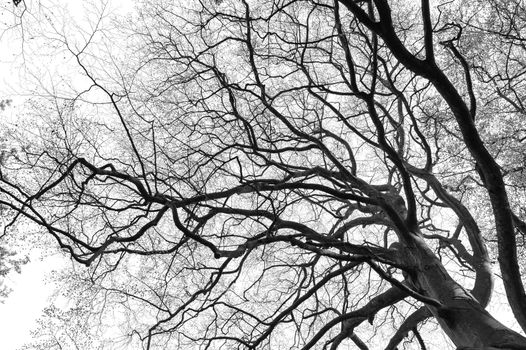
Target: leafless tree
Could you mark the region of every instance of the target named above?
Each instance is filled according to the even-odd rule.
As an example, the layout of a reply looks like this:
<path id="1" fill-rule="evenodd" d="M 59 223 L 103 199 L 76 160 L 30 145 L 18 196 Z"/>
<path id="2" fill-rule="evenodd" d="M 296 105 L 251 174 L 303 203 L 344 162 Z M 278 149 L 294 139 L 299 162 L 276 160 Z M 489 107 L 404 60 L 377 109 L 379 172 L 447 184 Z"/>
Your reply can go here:
<path id="1" fill-rule="evenodd" d="M 140 342 L 145 348 L 276 349 L 338 348 L 350 343 L 361 349 L 380 346 L 394 350 L 407 340 L 424 349 L 437 338 L 428 319 L 434 319 L 458 349 L 526 349 L 526 338 L 502 324 L 485 310 L 493 291 L 492 262 L 497 261 L 507 300 L 519 326 L 526 332 L 526 298 L 521 272 L 524 255 L 525 224 L 523 163 L 526 137 L 524 94 L 526 12 L 522 1 L 392 1 L 204 0 L 180 4 L 162 0 L 145 2 L 127 26 L 129 33 L 111 41 L 96 24 L 90 35 L 54 37 L 75 61 L 85 84 L 69 98 L 57 93 L 31 103 L 39 131 L 27 126 L 19 130 L 20 151 L 3 164 L 0 203 L 16 212 L 6 229 L 27 221 L 40 225 L 76 262 L 90 267 L 87 282 L 93 284 L 89 302 L 97 311 L 101 326 L 109 315 L 116 315 L 122 336 Z"/>

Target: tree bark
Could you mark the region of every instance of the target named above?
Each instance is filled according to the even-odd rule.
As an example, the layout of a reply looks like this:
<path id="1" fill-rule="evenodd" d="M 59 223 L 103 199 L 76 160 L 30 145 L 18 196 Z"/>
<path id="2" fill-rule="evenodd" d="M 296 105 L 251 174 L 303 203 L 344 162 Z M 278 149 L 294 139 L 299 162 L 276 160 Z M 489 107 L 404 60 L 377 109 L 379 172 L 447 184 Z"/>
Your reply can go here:
<path id="1" fill-rule="evenodd" d="M 492 207 L 498 243 L 498 259 L 507 297 L 515 317 L 522 329 L 526 332 L 526 292 L 521 278 L 517 255 L 517 246 L 515 234 L 515 227 L 505 184 L 499 166 L 484 144 L 479 134 L 474 121 L 474 116 L 453 84 L 435 62 L 434 57 L 428 56 L 424 59 L 420 59 L 408 50 L 397 36 L 391 15 L 391 10 L 387 0 L 374 0 L 379 17 L 379 21 L 373 20 L 356 2 L 347 0 L 339 0 L 354 16 L 358 21 L 364 25 L 373 33 L 381 37 L 391 52 L 401 64 L 413 73 L 426 79 L 432 84 L 448 105 L 457 122 L 465 145 L 481 171 Z M 431 288 L 430 293 L 440 295 L 446 293 L 451 295 L 443 295 L 448 305 L 451 304 L 454 310 L 466 308 L 471 310 L 470 303 L 464 300 L 475 300 L 472 296 L 467 297 L 463 292 L 458 291 L 464 289 L 449 277 L 443 281 L 448 287 L 441 291 L 438 283 L 440 271 L 448 275 L 443 267 L 439 268 L 432 261 L 432 251 L 430 256 L 422 255 L 426 260 L 421 262 L 430 269 L 436 269 L 434 277 L 422 278 L 419 282 Z M 484 333 L 490 330 L 483 325 L 495 327 L 495 331 L 501 334 L 500 326 L 506 328 L 492 318 L 486 320 L 486 313 L 477 302 L 477 308 L 481 309 L 479 317 L 465 319 L 468 325 L 476 319 L 481 323 L 480 327 L 473 325 L 473 331 L 478 328 L 481 337 L 489 337 Z M 429 30 L 426 36 L 426 48 L 433 44 Z M 459 318 L 463 320 L 462 312 L 453 311 Z M 427 49 L 426 54 L 432 55 L 432 50 Z M 519 348 L 526 348 L 525 342 Z M 442 320 L 441 324 L 448 325 Z M 454 329 L 459 327 L 448 327 Z M 464 338 L 460 336 L 459 341 Z"/>
<path id="2" fill-rule="evenodd" d="M 425 295 L 433 298 L 442 303 L 443 307 L 439 308 L 428 306 L 429 310 L 438 321 L 444 331 L 459 349 L 472 348 L 526 349 L 526 338 L 503 325 L 487 312 L 470 292 L 457 283 L 448 273 L 440 261 L 433 252 L 419 236 L 415 235 L 415 239 L 407 243 L 401 256 L 405 263 L 414 267 L 414 273 L 407 278 L 415 289 Z"/>

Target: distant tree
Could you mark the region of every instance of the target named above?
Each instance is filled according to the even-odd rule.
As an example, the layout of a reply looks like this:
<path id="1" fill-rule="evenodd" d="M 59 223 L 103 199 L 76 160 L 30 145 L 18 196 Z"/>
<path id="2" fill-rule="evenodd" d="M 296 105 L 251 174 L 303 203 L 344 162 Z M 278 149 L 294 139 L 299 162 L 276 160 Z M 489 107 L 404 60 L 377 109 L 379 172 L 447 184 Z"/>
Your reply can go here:
<path id="1" fill-rule="evenodd" d="M 519 326 L 526 331 L 526 297 L 521 269 L 525 261 L 524 161 L 526 133 L 524 98 L 526 12 L 522 1 L 297 1 L 146 1 L 127 25 L 122 21 L 115 38 L 98 20 L 89 33 L 60 32 L 54 21 L 52 42 L 76 62 L 78 70 L 70 74 L 83 83 L 54 85 L 47 97 L 31 99 L 27 124 L 14 133 L 21 151 L 2 166 L 0 203 L 17 213 L 13 222 L 38 224 L 77 262 L 89 267 L 84 274 L 76 272 L 70 278 L 82 280 L 63 289 L 68 298 L 87 285 L 70 319 L 85 318 L 83 332 L 71 332 L 71 327 L 55 326 L 50 333 L 59 349 L 66 333 L 116 339 L 120 347 L 142 345 L 147 349 L 187 348 L 242 349 L 338 348 L 348 346 L 394 349 L 411 344 L 424 350 L 438 341 L 434 320 L 457 349 L 526 349 L 526 338 L 502 324 L 485 310 L 494 290 L 492 263 L 497 260 L 508 303 Z M 53 313 L 56 320 L 65 320 L 65 314 Z M 91 345 L 72 341 L 77 347 Z"/>
<path id="2" fill-rule="evenodd" d="M 22 257 L 13 250 L 5 239 L 5 235 L 0 234 L 0 303 L 3 303 L 11 291 L 11 289 L 6 281 L 7 276 L 12 272 L 20 273 L 23 265 L 28 262 L 27 257 Z M 6 147 L 4 140 L 0 140 L 0 177 L 2 175 L 1 171 L 2 167 L 9 157 L 13 156 L 15 151 Z M 6 207 L 0 206 L 0 213 L 2 217 L 1 223 L 4 228 L 6 223 L 5 218 L 9 216 L 9 211 Z M 4 111 L 10 106 L 12 101 L 9 99 L 0 99 L 0 112 Z"/>
<path id="3" fill-rule="evenodd" d="M 27 259 L 21 259 L 16 256 L 16 253 L 10 250 L 3 245 L 0 245 L 0 303 L 3 303 L 8 296 L 11 291 L 11 289 L 8 284 L 5 280 L 9 273 L 14 271 L 20 274 L 22 265 L 27 262 Z"/>
<path id="4" fill-rule="evenodd" d="M 1 99 L 0 102 L 0 111 L 4 111 L 9 105 L 10 107 L 10 105 L 12 101 L 9 99 Z"/>

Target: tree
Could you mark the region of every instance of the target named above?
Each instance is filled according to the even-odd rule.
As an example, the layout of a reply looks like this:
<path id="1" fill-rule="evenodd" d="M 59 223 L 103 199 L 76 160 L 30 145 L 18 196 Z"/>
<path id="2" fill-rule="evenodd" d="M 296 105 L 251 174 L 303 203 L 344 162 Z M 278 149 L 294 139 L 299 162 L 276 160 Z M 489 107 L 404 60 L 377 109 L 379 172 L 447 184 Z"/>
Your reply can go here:
<path id="1" fill-rule="evenodd" d="M 525 349 L 526 338 L 502 324 L 485 310 L 493 291 L 492 259 L 497 258 L 509 306 L 522 330 L 526 331 L 526 298 L 520 268 L 524 253 L 522 153 L 524 138 L 522 92 L 524 22 L 521 2 L 440 2 L 336 1 L 201 1 L 181 6 L 169 1 L 146 2 L 120 38 L 129 38 L 128 52 L 107 43 L 100 20 L 90 33 L 73 37 L 58 30 L 53 38 L 73 57 L 86 83 L 68 97 L 59 91 L 42 100 L 33 99 L 38 130 L 28 146 L 27 127 L 19 129 L 21 155 L 3 165 L 0 202 L 17 213 L 13 221 L 38 223 L 78 263 L 89 266 L 90 304 L 99 309 L 101 325 L 109 314 L 117 315 L 121 335 L 142 342 L 145 348 L 189 347 L 228 348 L 336 348 L 350 342 L 362 349 L 378 344 L 395 350 L 408 334 L 424 349 L 430 332 L 422 322 L 433 317 L 458 349 Z M 371 339 L 371 332 L 390 336 Z"/>
<path id="2" fill-rule="evenodd" d="M 8 250 L 4 245 L 0 245 L 0 303 L 3 303 L 8 296 L 11 290 L 7 283 L 3 282 L 8 274 L 13 271 L 20 273 L 22 265 L 27 262 L 27 259 L 16 258 L 16 254 L 12 251 Z"/>
<path id="3" fill-rule="evenodd" d="M 12 272 L 20 273 L 22 265 L 28 262 L 28 257 L 23 258 L 16 254 L 9 246 L 9 242 L 5 239 L 4 235 L 0 235 L 0 303 L 3 303 L 11 291 L 9 284 L 5 282 L 6 277 Z M 3 139 L 0 143 L 1 148 L 0 151 L 0 166 L 10 157 L 14 155 L 14 150 L 9 150 L 4 143 L 5 137 Z M 6 108 L 10 106 L 12 101 L 9 99 L 0 99 L 0 112 L 4 112 Z M 0 207 L 0 213 L 4 216 L 9 216 L 4 207 Z"/>

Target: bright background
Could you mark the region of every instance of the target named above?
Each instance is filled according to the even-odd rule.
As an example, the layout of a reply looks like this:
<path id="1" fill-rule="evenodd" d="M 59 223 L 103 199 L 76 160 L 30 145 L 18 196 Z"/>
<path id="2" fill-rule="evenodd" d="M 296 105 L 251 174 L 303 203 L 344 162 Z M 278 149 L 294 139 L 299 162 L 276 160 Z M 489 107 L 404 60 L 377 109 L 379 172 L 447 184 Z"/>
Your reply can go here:
<path id="1" fill-rule="evenodd" d="M 61 268 L 68 265 L 68 260 L 58 254 L 51 254 L 45 246 L 41 248 L 30 248 L 30 243 L 20 243 L 21 254 L 30 256 L 30 261 L 22 267 L 22 274 L 11 273 L 7 276 L 6 283 L 13 291 L 0 307 L 0 350 L 14 350 L 31 340 L 30 332 L 36 325 L 36 321 L 41 314 L 44 308 L 52 302 L 53 293 L 56 288 L 50 280 L 55 272 Z M 0 100 L 8 98 L 14 100 L 13 104 L 4 112 L 0 112 L 0 117 L 17 118 L 17 112 L 25 98 L 19 94 L 25 89 L 20 82 L 23 76 L 27 73 L 20 69 L 20 55 L 21 43 L 16 41 L 4 27 L 13 20 L 13 13 L 5 9 L 12 5 L 9 0 L 4 0 L 0 7 Z M 494 316 L 507 325 L 517 329 L 503 295 L 501 282 L 497 278 L 495 291 L 489 309 Z M 73 17 L 82 18 L 83 7 L 87 2 L 83 0 L 56 0 L 55 3 L 67 7 Z M 124 0 L 107 0 L 111 7 L 122 9 L 124 14 L 137 2 Z M 52 71 L 54 67 L 47 67 Z"/>

